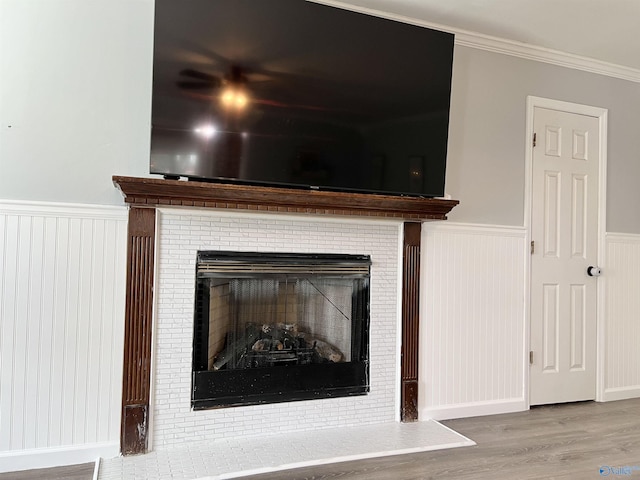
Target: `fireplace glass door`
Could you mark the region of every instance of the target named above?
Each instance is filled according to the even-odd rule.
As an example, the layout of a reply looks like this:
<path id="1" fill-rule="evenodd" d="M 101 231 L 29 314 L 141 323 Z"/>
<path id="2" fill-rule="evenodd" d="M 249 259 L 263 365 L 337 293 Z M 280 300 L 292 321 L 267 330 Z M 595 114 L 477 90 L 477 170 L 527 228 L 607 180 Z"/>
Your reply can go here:
<path id="1" fill-rule="evenodd" d="M 314 254 L 275 254 L 208 251 L 198 252 L 193 357 L 193 386 L 192 405 L 195 409 L 301 400 L 365 394 L 369 391 L 369 290 L 370 260 L 369 256 Z"/>

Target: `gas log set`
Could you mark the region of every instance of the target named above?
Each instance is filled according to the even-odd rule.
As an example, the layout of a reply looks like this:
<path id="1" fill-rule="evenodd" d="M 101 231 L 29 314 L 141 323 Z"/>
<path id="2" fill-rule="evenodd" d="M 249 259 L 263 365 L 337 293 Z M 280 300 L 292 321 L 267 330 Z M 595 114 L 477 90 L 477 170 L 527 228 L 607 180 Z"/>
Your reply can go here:
<path id="1" fill-rule="evenodd" d="M 344 360 L 344 356 L 337 348 L 322 340 L 313 337 L 310 333 L 299 331 L 297 324 L 262 324 L 248 323 L 243 336 L 233 345 L 225 349 L 216 356 L 212 366 L 214 370 L 219 370 L 229 363 L 233 364 L 235 368 L 248 368 L 269 367 L 286 364 L 305 365 L 312 363 L 340 362 Z"/>

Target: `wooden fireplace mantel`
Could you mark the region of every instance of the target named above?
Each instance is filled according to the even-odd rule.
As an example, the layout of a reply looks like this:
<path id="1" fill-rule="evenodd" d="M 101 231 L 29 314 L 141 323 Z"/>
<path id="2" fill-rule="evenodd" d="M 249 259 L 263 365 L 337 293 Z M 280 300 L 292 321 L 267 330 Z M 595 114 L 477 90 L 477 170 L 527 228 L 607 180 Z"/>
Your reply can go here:
<path id="1" fill-rule="evenodd" d="M 419 314 L 421 222 L 425 220 L 442 220 L 459 201 L 451 200 L 340 192 L 335 192 L 146 178 L 113 176 L 113 182 L 121 191 L 129 208 L 124 339 L 124 352 L 121 433 L 121 454 L 146 453 L 148 446 L 148 436 L 151 381 L 151 343 L 153 328 L 153 311 L 156 208 L 170 206 L 235 209 L 249 211 L 290 213 L 314 215 L 337 215 L 398 218 L 404 220 L 402 307 L 401 391 L 401 421 L 414 421 L 418 419 L 417 399 L 418 395 L 418 336 Z"/>
<path id="2" fill-rule="evenodd" d="M 444 220 L 453 207 L 457 205 L 459 201 L 442 199 L 314 190 L 201 182 L 118 176 L 113 176 L 113 182 L 122 192 L 127 203 L 133 206 L 144 207 L 181 206 L 192 207 L 219 208 L 327 215 L 368 216 L 399 218 L 409 220 Z"/>

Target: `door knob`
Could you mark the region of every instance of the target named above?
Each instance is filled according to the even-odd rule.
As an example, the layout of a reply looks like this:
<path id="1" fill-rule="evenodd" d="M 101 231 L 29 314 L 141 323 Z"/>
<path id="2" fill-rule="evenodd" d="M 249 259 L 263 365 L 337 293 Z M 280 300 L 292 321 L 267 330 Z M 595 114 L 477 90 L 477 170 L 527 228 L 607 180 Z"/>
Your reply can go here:
<path id="1" fill-rule="evenodd" d="M 589 266 L 587 269 L 587 273 L 589 276 L 596 277 L 600 276 L 601 274 L 602 273 L 600 268 L 596 266 Z"/>

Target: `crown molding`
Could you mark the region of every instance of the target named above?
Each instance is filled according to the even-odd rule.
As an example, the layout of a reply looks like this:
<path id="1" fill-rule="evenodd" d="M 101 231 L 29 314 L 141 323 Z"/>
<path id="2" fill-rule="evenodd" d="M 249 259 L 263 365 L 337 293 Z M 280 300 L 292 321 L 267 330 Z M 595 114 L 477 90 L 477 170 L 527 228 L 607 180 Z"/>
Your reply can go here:
<path id="1" fill-rule="evenodd" d="M 640 70 L 614 64 L 590 58 L 528 44 L 470 32 L 458 31 L 455 34 L 455 43 L 458 45 L 516 57 L 564 67 L 607 76 L 633 82 L 640 83 Z"/>
<path id="2" fill-rule="evenodd" d="M 631 68 L 569 53 L 529 44 L 478 33 L 440 24 L 386 12 L 380 10 L 355 6 L 341 1 L 329 0 L 307 0 L 316 3 L 322 4 L 353 11 L 451 33 L 455 34 L 455 44 L 457 45 L 530 60 L 607 76 L 633 82 L 640 83 L 640 69 Z"/>

